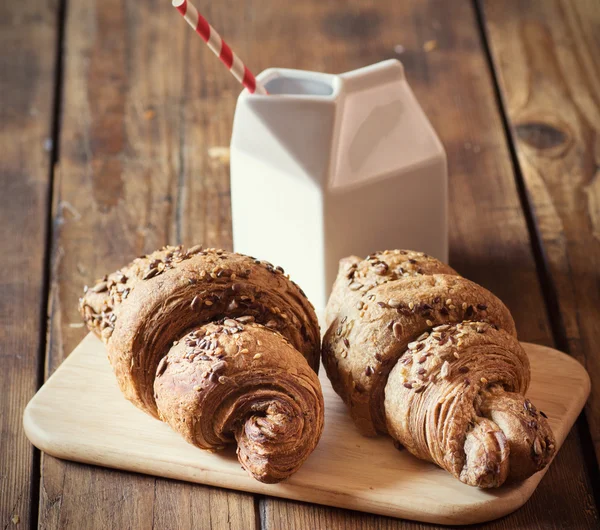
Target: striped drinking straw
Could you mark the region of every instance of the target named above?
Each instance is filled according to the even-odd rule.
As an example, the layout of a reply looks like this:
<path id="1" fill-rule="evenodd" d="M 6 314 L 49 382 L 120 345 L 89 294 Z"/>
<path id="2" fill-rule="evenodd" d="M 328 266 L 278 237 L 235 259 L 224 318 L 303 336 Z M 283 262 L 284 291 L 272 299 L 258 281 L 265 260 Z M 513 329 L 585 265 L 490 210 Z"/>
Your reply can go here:
<path id="1" fill-rule="evenodd" d="M 188 0 L 171 0 L 173 4 L 189 24 L 203 39 L 211 50 L 215 53 L 226 66 L 236 79 L 251 93 L 255 93 L 266 95 L 267 91 L 261 84 L 256 81 L 255 77 L 208 22 Z"/>

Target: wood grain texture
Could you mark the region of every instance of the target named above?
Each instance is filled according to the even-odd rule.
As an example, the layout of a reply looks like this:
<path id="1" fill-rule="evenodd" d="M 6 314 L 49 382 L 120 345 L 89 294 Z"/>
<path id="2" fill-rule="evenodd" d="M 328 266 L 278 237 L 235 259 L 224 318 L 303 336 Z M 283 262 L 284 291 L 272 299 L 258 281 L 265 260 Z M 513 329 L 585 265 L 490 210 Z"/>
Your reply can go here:
<path id="1" fill-rule="evenodd" d="M 239 464 L 233 450 L 218 454 L 201 451 L 189 444 L 168 426 L 145 414 L 126 401 L 119 390 L 103 344 L 91 333 L 78 346 L 30 402 L 24 414 L 24 423 L 27 435 L 43 452 L 62 458 L 246 491 L 443 524 L 471 524 L 497 518 L 513 511 L 526 502 L 546 471 L 537 474 L 526 481 L 505 486 L 496 490 L 483 490 L 462 484 L 442 469 L 413 457 L 408 451 L 397 451 L 388 437 L 365 438 L 357 432 L 341 400 L 334 392 L 323 370 L 321 378 L 326 407 L 325 429 L 318 447 L 298 472 L 280 484 L 264 484 L 253 479 Z M 536 406 L 547 414 L 559 448 L 582 408 L 589 393 L 589 378 L 582 366 L 569 356 L 544 346 L 523 344 L 532 364 L 532 381 L 527 395 Z M 160 511 L 164 521 L 177 520 L 177 514 Z M 120 525 L 130 526 L 131 520 L 119 520 Z M 250 514 L 240 511 L 241 521 Z"/>
<path id="2" fill-rule="evenodd" d="M 501 5 L 488 1 L 483 4 L 492 55 L 501 86 L 528 198 L 532 206 L 534 219 L 543 246 L 545 262 L 553 287 L 557 313 L 555 317 L 561 339 L 570 353 L 587 366 L 595 386 L 585 411 L 597 456 L 600 460 L 600 357 L 590 350 L 600 341 L 599 311 L 600 289 L 600 61 L 600 5 L 594 0 L 527 2 L 512 0 Z"/>
<path id="3" fill-rule="evenodd" d="M 56 37 L 56 5 L 27 0 L 22 2 L 3 2 L 0 6 L 0 169 L 0 239 L 2 246 L 0 265 L 2 276 L 0 283 L 0 359 L 2 366 L 0 373 L 0 528 L 8 528 L 17 522 L 26 528 L 31 523 L 36 511 L 31 501 L 37 494 L 35 487 L 39 473 L 35 467 L 34 450 L 25 437 L 22 427 L 22 410 L 37 388 L 39 368 L 43 360 L 43 335 L 45 300 L 44 268 L 51 157 Z"/>
<path id="4" fill-rule="evenodd" d="M 76 307 L 83 285 L 137 256 L 168 243 L 206 242 L 218 246 L 230 246 L 228 168 L 221 160 L 208 157 L 210 145 L 228 145 L 236 86 L 220 65 L 189 29 L 169 2 L 132 2 L 83 0 L 68 3 L 65 34 L 64 87 L 59 166 L 55 178 L 54 196 L 49 345 L 46 376 L 50 375 L 85 334 Z M 253 496 L 68 463 L 43 455 L 40 500 L 40 526 L 44 528 L 253 528 L 256 522 Z M 218 98 L 230 90 L 230 105 L 220 104 Z"/>
<path id="5" fill-rule="evenodd" d="M 317 0 L 294 3 L 277 11 L 257 10 L 253 22 L 258 29 L 270 24 L 270 37 L 278 43 L 277 49 L 263 45 L 253 57 L 260 66 L 283 65 L 332 72 L 342 72 L 395 56 L 403 62 L 409 83 L 440 136 L 448 154 L 450 205 L 450 262 L 460 273 L 490 289 L 507 303 L 514 316 L 521 339 L 551 345 L 553 341 L 513 173 L 509 152 L 473 7 L 470 2 L 446 2 L 442 0 L 395 2 L 377 2 L 373 0 L 353 0 L 343 4 Z M 539 528 L 592 527 L 599 522 L 577 434 L 573 431 L 550 470 L 531 499 L 520 511 L 488 526 L 496 528 Z M 267 528 L 304 528 L 307 521 L 325 522 L 333 528 L 377 527 L 412 528 L 411 524 L 354 513 L 265 498 L 261 503 L 262 518 Z M 303 38 L 305 27 L 316 28 L 310 39 Z"/>
<path id="6" fill-rule="evenodd" d="M 231 242 L 227 159 L 218 148 L 228 145 L 235 99 L 239 90 L 233 79 L 186 27 L 167 2 L 125 3 L 84 0 L 68 4 L 65 86 L 60 171 L 56 181 L 51 306 L 51 330 L 47 373 L 52 372 L 83 335 L 75 308 L 80 286 L 138 254 L 169 242 L 197 242 L 228 247 Z M 460 272 L 494 290 L 513 310 L 522 340 L 552 343 L 488 70 L 471 6 L 469 2 L 377 2 L 373 0 L 285 2 L 263 0 L 227 1 L 198 6 L 256 72 L 273 65 L 341 72 L 397 55 L 403 62 L 410 82 L 446 146 L 449 157 L 451 205 L 451 262 Z M 86 514 L 93 511 L 84 527 L 126 527 L 131 521 L 170 529 L 173 516 L 180 527 L 219 527 L 244 522 L 254 525 L 252 496 L 65 463 L 49 457 L 43 459 L 40 523 L 43 528 L 81 528 Z M 520 511 L 492 525 L 501 528 L 539 528 L 590 527 L 599 524 L 576 435 L 571 435 L 531 500 Z M 307 520 L 337 528 L 416 528 L 420 525 L 347 511 L 263 498 L 260 502 L 263 525 L 267 528 L 305 528 Z"/>

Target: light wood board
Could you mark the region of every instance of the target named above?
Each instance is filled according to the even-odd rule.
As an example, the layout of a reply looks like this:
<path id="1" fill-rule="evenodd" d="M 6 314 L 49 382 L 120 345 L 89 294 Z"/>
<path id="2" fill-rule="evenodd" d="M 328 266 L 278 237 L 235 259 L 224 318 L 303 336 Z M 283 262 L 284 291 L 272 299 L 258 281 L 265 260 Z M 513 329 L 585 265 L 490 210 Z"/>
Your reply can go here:
<path id="1" fill-rule="evenodd" d="M 91 334 L 84 339 L 31 400 L 24 413 L 24 425 L 27 436 L 39 449 L 60 458 L 251 492 L 422 521 L 446 524 L 468 524 L 492 520 L 516 510 L 528 500 L 543 476 L 543 471 L 521 483 L 505 486 L 492 492 L 466 486 L 432 464 L 420 461 L 405 451 L 396 451 L 389 437 L 365 438 L 356 431 L 340 398 L 334 392 L 322 370 L 321 377 L 326 403 L 325 430 L 317 448 L 300 470 L 285 482 L 275 485 L 265 485 L 250 478 L 238 463 L 233 448 L 217 455 L 202 451 L 188 444 L 166 425 L 140 411 L 122 397 L 113 375 L 102 343 Z M 572 358 L 551 348 L 524 343 L 532 364 L 532 382 L 528 397 L 548 415 L 560 448 L 590 393 L 590 380 L 584 368 Z"/>

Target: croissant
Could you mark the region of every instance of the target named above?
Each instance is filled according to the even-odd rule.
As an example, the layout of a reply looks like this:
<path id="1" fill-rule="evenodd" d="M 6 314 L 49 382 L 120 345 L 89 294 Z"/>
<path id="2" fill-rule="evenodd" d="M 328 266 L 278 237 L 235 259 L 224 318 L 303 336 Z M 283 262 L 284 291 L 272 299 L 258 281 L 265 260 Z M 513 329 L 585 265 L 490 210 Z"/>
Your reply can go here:
<path id="1" fill-rule="evenodd" d="M 301 289 L 285 275 L 283 269 L 247 256 L 196 246 L 186 250 L 180 247 L 168 247 L 139 258 L 85 290 L 80 302 L 80 311 L 89 329 L 102 339 L 122 393 L 140 409 L 166 422 L 189 442 L 203 449 L 214 451 L 236 441 L 239 462 L 257 480 L 267 483 L 279 482 L 295 472 L 315 448 L 323 430 L 324 406 L 321 387 L 317 375 L 320 351 L 320 330 L 314 310 Z"/>
<path id="2" fill-rule="evenodd" d="M 343 259 L 326 310 L 327 329 L 322 346 L 323 362 L 333 387 L 345 402 L 358 429 L 367 437 L 386 432 L 418 458 L 433 462 L 467 484 L 484 488 L 499 487 L 506 479 L 521 480 L 544 468 L 555 454 L 555 440 L 545 416 L 524 396 L 530 383 L 530 365 L 526 354 L 517 339 L 513 319 L 504 304 L 486 289 L 458 275 L 452 268 L 422 253 L 402 250 L 374 253 L 363 260 L 355 256 Z"/>

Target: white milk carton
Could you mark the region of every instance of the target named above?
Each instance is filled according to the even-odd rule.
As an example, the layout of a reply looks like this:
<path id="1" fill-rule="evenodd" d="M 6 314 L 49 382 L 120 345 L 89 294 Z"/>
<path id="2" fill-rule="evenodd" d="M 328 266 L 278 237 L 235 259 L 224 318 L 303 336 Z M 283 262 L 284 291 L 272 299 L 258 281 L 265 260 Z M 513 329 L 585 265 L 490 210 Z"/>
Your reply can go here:
<path id="1" fill-rule="evenodd" d="M 341 257 L 353 254 L 364 257 L 377 250 L 404 248 L 422 251 L 444 261 L 448 258 L 447 227 L 447 168 L 444 148 L 407 83 L 401 62 L 389 60 L 340 75 L 333 75 L 289 69 L 267 69 L 256 78 L 267 88 L 269 95 L 241 94 L 236 107 L 231 145 L 231 188 L 234 250 L 281 265 L 303 289 L 318 311 L 324 309 Z"/>

